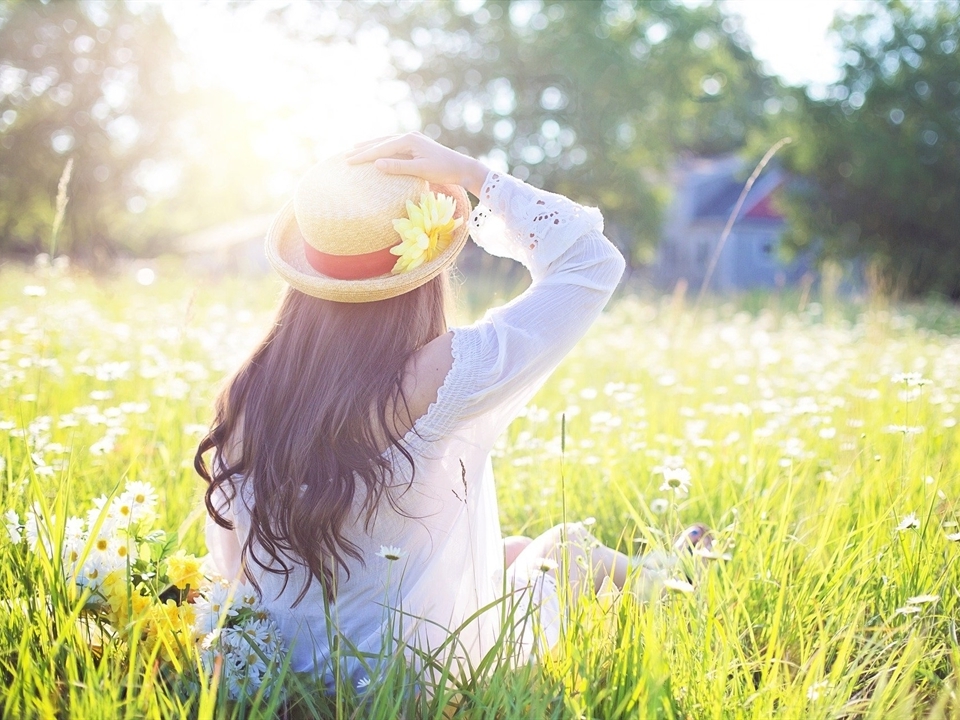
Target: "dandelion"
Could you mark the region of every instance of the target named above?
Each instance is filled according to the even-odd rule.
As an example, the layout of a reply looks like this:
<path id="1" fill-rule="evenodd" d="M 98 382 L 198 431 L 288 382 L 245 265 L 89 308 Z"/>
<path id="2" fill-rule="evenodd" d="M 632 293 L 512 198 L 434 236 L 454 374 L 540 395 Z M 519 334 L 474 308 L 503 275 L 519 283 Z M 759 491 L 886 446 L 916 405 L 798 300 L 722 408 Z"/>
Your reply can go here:
<path id="1" fill-rule="evenodd" d="M 650 506 L 651 511 L 655 514 L 660 515 L 667 511 L 669 507 L 669 500 L 662 498 L 657 498 L 651 501 Z"/>
<path id="2" fill-rule="evenodd" d="M 919 528 L 920 522 L 916 514 L 914 513 L 910 513 L 903 518 L 896 528 L 896 530 L 902 532 L 911 529 Z"/>
<path id="3" fill-rule="evenodd" d="M 381 545 L 380 551 L 376 553 L 376 555 L 391 562 L 399 560 L 407 555 L 406 551 L 398 547 Z"/>

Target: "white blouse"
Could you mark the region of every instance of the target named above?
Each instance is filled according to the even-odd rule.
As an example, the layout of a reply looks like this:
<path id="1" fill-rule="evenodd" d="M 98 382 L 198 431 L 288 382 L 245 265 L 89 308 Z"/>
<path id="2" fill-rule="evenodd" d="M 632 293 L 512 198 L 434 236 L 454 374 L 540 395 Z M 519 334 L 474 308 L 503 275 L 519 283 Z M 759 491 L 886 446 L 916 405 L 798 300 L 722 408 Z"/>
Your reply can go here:
<path id="1" fill-rule="evenodd" d="M 492 309 L 473 325 L 453 329 L 451 366 L 434 402 L 403 439 L 417 465 L 409 490 L 410 465 L 395 451 L 398 511 L 384 501 L 368 534 L 359 515 L 364 493 L 355 498 L 356 523 L 345 523 L 347 538 L 359 548 L 365 561 L 351 566 L 349 579 L 340 577 L 335 602 L 326 607 L 320 583 L 314 581 L 301 603 L 291 607 L 307 574 L 296 568 L 283 589 L 283 579 L 249 562 L 246 572 L 254 576 L 292 654 L 292 670 L 317 673 L 332 690 L 335 676 L 361 684 L 377 676 L 376 657 L 393 655 L 402 646 L 409 661 L 422 671 L 427 653 L 441 664 L 452 659 L 453 672 L 466 675 L 493 646 L 506 647 L 514 660 L 527 658 L 532 646 L 532 627 L 539 625 L 549 644 L 556 637 L 559 619 L 553 583 L 537 582 L 545 576 L 540 568 L 513 567 L 505 576 L 501 533 L 490 453 L 496 440 L 601 312 L 621 277 L 625 260 L 602 234 L 601 212 L 528 185 L 506 174 L 490 171 L 481 190 L 480 201 L 471 218 L 471 237 L 487 253 L 520 261 L 531 273 L 532 285 L 511 303 Z M 219 497 L 236 530 L 226 530 L 207 519 L 207 544 L 216 569 L 227 578 L 240 578 L 240 549 L 249 532 L 251 492 L 241 489 L 232 504 Z M 383 545 L 401 548 L 402 558 L 394 561 L 377 555 Z M 531 622 L 530 606 L 542 609 L 539 622 Z M 335 636 L 339 662 L 330 659 Z"/>

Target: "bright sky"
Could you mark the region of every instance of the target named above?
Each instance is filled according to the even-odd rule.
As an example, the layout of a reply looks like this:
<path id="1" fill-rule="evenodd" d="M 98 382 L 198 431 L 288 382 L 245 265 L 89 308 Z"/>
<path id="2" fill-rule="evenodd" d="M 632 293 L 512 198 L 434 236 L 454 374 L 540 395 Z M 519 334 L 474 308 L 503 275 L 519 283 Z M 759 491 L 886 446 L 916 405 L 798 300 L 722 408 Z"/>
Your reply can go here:
<path id="1" fill-rule="evenodd" d="M 750 37 L 754 54 L 768 65 L 768 69 L 791 84 L 827 84 L 837 79 L 839 55 L 835 46 L 828 38 L 828 31 L 837 10 L 855 10 L 858 5 L 866 5 L 869 0 L 727 0 L 726 7 L 743 17 L 745 30 Z"/>
<path id="2" fill-rule="evenodd" d="M 354 44 L 294 43 L 262 15 L 272 3 L 240 3 L 236 12 L 225 12 L 221 3 L 166 3 L 164 11 L 193 60 L 188 69 L 195 80 L 229 87 L 250 107 L 251 118 L 266 118 L 267 124 L 250 140 L 259 156 L 270 158 L 277 172 L 270 180 L 271 193 L 287 194 L 303 168 L 306 159 L 326 156 L 359 140 L 418 127 L 418 113 L 406 96 L 406 87 L 387 80 L 387 37 L 381 32 L 362 31 Z M 726 0 L 728 9 L 741 14 L 755 54 L 774 72 L 793 84 L 825 84 L 836 78 L 838 55 L 827 34 L 835 12 L 869 0 Z M 326 25 L 325 34 L 335 38 L 338 33 L 336 13 L 322 13 L 301 19 L 315 27 Z"/>

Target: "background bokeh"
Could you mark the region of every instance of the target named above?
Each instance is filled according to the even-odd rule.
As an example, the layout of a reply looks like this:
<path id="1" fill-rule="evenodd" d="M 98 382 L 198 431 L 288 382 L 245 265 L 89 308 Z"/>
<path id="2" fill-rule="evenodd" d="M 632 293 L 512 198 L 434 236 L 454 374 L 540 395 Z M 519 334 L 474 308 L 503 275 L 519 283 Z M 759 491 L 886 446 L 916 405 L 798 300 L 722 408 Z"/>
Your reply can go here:
<path id="1" fill-rule="evenodd" d="M 960 156 L 960 4 L 955 0 L 869 0 L 810 5 L 811 14 L 838 9 L 831 37 L 840 66 L 824 81 L 824 44 L 810 47 L 811 83 L 789 86 L 752 52 L 756 45 L 769 54 L 770 5 L 765 11 L 767 33 L 751 39 L 739 14 L 752 12 L 750 2 L 475 0 L 411 2 L 271 0 L 262 2 L 52 2 L 1 0 L 0 5 L 0 254 L 66 253 L 85 263 L 107 267 L 118 255 L 151 257 L 183 249 L 183 239 L 227 223 L 268 216 L 290 194 L 300 173 L 315 160 L 365 137 L 416 129 L 534 183 L 602 207 L 610 233 L 638 268 L 652 262 L 671 190 L 671 171 L 682 158 L 737 153 L 754 160 L 784 135 L 794 140 L 777 158 L 796 178 L 780 201 L 790 221 L 785 251 L 813 250 L 821 259 L 853 258 L 876 265 L 902 292 L 960 297 L 960 243 L 956 242 Z M 782 28 L 808 21 L 799 4 L 778 3 Z M 56 222 L 58 181 L 62 191 L 62 223 Z M 802 57 L 786 73 L 795 84 Z"/>

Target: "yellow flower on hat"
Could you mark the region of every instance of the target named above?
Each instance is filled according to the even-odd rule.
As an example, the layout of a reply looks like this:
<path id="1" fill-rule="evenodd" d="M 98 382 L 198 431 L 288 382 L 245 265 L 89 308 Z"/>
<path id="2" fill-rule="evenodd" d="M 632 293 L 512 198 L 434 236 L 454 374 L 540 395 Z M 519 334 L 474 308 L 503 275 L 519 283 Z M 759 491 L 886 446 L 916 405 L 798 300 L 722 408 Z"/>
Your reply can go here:
<path id="1" fill-rule="evenodd" d="M 452 197 L 427 191 L 421 195 L 419 205 L 407 200 L 407 217 L 394 220 L 393 226 L 401 237 L 401 243 L 391 248 L 390 253 L 399 256 L 391 273 L 398 274 L 412 270 L 435 258 L 448 247 L 453 236 L 453 231 L 462 224 L 462 218 L 454 218 L 456 204 Z"/>

